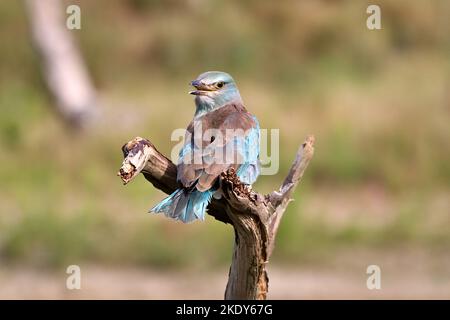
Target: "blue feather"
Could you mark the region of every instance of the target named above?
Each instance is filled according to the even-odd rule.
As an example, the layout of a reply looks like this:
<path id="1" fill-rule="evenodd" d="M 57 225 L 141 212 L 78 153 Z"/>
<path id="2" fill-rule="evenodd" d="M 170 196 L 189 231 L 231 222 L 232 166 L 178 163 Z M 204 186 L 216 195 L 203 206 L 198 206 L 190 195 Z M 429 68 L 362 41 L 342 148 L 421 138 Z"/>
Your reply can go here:
<path id="1" fill-rule="evenodd" d="M 197 219 L 201 220 L 205 220 L 205 213 L 208 205 L 211 200 L 211 198 L 215 191 L 211 189 L 203 192 L 196 190 L 190 192 L 182 189 L 178 189 L 168 197 L 163 200 L 148 212 L 160 213 L 164 213 L 166 216 L 176 220 L 179 220 L 185 223 L 191 222 Z"/>
<path id="2" fill-rule="evenodd" d="M 255 116 L 254 118 L 256 125 L 249 133 L 245 138 L 237 138 L 236 145 L 237 146 L 236 150 L 242 155 L 244 159 L 243 164 L 241 164 L 237 171 L 237 175 L 241 181 L 246 184 L 253 184 L 256 180 L 260 173 L 259 162 L 259 147 L 260 143 L 259 138 L 259 133 L 260 129 L 258 121 Z"/>

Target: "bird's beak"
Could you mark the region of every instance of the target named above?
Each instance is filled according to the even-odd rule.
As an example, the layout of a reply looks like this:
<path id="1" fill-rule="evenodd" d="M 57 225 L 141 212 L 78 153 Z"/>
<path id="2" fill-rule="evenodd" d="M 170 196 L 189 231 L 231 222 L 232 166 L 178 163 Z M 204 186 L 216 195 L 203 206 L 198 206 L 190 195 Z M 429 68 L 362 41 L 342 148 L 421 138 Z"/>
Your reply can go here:
<path id="1" fill-rule="evenodd" d="M 207 86 L 199 80 L 194 80 L 189 84 L 191 85 L 197 89 L 198 90 L 190 91 L 189 94 L 196 95 L 207 95 L 207 92 L 212 90 Z"/>
<path id="2" fill-rule="evenodd" d="M 191 85 L 197 88 L 201 86 L 202 84 L 200 80 L 195 80 L 191 81 L 190 85 Z"/>
<path id="3" fill-rule="evenodd" d="M 198 80 L 195 80 L 191 81 L 190 85 L 196 88 L 197 89 L 201 86 L 201 82 Z M 190 91 L 189 94 L 196 95 L 201 95 L 201 91 L 200 90 L 193 90 L 195 91 Z"/>

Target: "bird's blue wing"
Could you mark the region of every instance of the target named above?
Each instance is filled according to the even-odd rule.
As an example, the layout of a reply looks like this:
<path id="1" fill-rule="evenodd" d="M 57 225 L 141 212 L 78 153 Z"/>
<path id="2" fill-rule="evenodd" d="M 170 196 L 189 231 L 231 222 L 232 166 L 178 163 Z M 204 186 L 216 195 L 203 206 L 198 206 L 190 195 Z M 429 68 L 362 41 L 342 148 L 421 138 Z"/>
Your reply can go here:
<path id="1" fill-rule="evenodd" d="M 243 162 L 240 166 L 237 171 L 237 175 L 242 182 L 246 184 L 253 184 L 256 180 L 260 172 L 259 162 L 260 134 L 260 129 L 259 124 L 257 119 L 253 115 L 253 119 L 255 124 L 249 131 L 245 137 L 236 137 L 235 140 L 236 149 L 243 157 Z"/>

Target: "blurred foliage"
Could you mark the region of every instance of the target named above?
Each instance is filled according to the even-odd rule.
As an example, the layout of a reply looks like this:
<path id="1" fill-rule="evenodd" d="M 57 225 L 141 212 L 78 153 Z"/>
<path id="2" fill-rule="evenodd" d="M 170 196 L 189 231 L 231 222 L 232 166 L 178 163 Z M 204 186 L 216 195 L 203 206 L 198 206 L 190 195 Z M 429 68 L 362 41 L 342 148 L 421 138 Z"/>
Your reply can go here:
<path id="1" fill-rule="evenodd" d="M 382 31 L 368 31 L 365 26 L 367 2 L 350 1 L 179 1 L 173 0 L 85 1 L 65 1 L 80 4 L 82 11 L 82 29 L 74 32 L 102 98 L 103 116 L 90 131 L 78 134 L 66 128 L 54 111 L 40 74 L 38 60 L 30 44 L 25 13 L 21 1 L 1 1 L 0 6 L 0 145 L 3 151 L 0 155 L 0 257 L 7 262 L 52 265 L 84 260 L 128 264 L 206 268 L 229 262 L 233 240 L 231 228 L 213 221 L 184 225 L 144 213 L 164 196 L 141 178 L 124 188 L 115 174 L 122 160 L 120 146 L 134 136 L 147 136 L 167 155 L 171 149 L 170 134 L 173 129 L 186 126 L 193 114 L 193 102 L 187 93 L 189 80 L 205 70 L 223 70 L 232 74 L 238 83 L 249 110 L 258 116 L 263 128 L 280 128 L 280 174 L 260 178 L 255 189 L 268 192 L 278 185 L 289 167 L 296 149 L 308 133 L 316 134 L 316 155 L 282 223 L 274 260 L 288 262 L 320 258 L 339 246 L 389 246 L 403 244 L 449 247 L 450 121 L 450 2 L 445 0 L 425 1 L 377 1 L 382 9 Z"/>

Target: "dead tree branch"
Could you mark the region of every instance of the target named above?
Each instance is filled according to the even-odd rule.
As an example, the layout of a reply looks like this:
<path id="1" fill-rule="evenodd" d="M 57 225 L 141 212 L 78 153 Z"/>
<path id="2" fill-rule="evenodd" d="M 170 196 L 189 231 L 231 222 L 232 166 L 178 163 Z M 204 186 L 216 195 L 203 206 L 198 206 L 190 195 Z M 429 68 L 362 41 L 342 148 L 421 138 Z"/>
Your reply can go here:
<path id="1" fill-rule="evenodd" d="M 220 176 L 224 196 L 218 200 L 214 198 L 208 207 L 208 213 L 220 221 L 232 224 L 235 231 L 235 245 L 224 299 L 265 299 L 268 291 L 268 278 L 266 270 L 266 266 L 273 250 L 277 231 L 282 217 L 292 197 L 293 192 L 301 179 L 314 153 L 314 137 L 310 135 L 300 147 L 290 170 L 279 190 L 266 195 L 262 195 L 256 192 L 248 190 L 238 179 L 235 172 L 231 169 Z M 176 190 L 179 186 L 176 180 L 177 167 L 156 149 L 150 141 L 137 137 L 121 147 L 125 158 L 118 174 L 126 185 L 140 173 L 157 188 L 169 194 Z"/>

